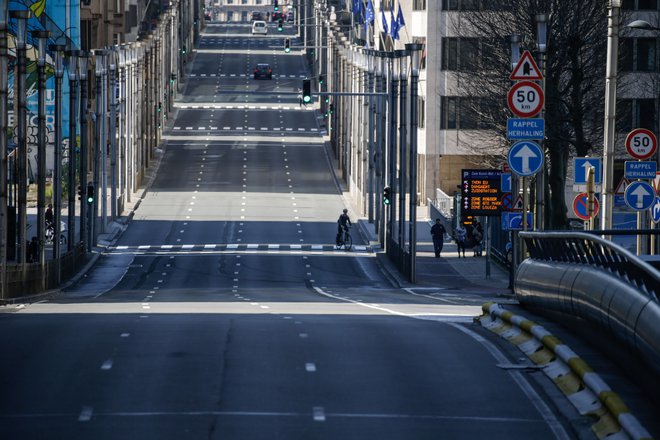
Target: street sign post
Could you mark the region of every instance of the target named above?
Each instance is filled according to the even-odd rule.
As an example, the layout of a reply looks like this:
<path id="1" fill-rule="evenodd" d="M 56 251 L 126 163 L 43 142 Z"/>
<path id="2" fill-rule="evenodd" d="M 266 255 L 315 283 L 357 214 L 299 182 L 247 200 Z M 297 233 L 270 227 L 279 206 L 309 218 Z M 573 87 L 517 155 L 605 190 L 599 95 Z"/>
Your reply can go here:
<path id="1" fill-rule="evenodd" d="M 575 198 L 573 204 L 573 211 L 577 217 L 583 220 L 588 220 L 592 218 L 597 216 L 599 211 L 599 202 L 597 196 L 594 200 L 593 212 L 589 213 L 588 198 L 588 193 L 579 193 Z"/>
<path id="2" fill-rule="evenodd" d="M 499 214 L 501 207 L 501 171 L 497 170 L 484 170 L 462 169 L 462 213 L 467 216 L 490 216 Z"/>
<path id="3" fill-rule="evenodd" d="M 532 55 L 528 50 L 525 49 L 509 78 L 512 80 L 543 80 L 543 75 Z"/>
<path id="4" fill-rule="evenodd" d="M 507 121 L 507 139 L 512 140 L 544 140 L 545 132 L 544 118 L 509 118 Z"/>
<path id="5" fill-rule="evenodd" d="M 501 182 L 500 189 L 502 193 L 510 193 L 512 190 L 512 178 L 511 173 L 502 173 L 501 176 Z"/>
<path id="6" fill-rule="evenodd" d="M 651 216 L 654 223 L 660 223 L 660 196 L 656 196 L 654 203 L 651 208 Z"/>
<path id="7" fill-rule="evenodd" d="M 653 161 L 625 161 L 625 171 L 624 176 L 629 179 L 655 179 L 657 170 L 657 163 Z"/>
<path id="8" fill-rule="evenodd" d="M 642 211 L 650 208 L 655 200 L 655 193 L 651 185 L 642 181 L 636 181 L 630 183 L 627 187 L 624 195 L 625 203 L 631 208 L 638 211 Z"/>
<path id="9" fill-rule="evenodd" d="M 502 212 L 501 222 L 502 230 L 508 231 L 517 230 L 523 230 L 522 218 L 523 212 Z M 533 224 L 533 215 L 531 212 L 527 212 L 527 222 L 526 222 L 528 229 L 531 229 L 531 225 Z"/>
<path id="10" fill-rule="evenodd" d="M 630 132 L 626 138 L 625 143 L 626 148 L 629 154 L 635 159 L 644 160 L 651 157 L 655 152 L 657 148 L 657 139 L 654 133 L 648 129 L 638 128 Z"/>
<path id="11" fill-rule="evenodd" d="M 512 86 L 507 95 L 507 102 L 510 109 L 514 114 L 522 118 L 532 117 L 538 114 L 543 107 L 544 101 L 544 96 L 542 88 L 536 83 L 529 81 L 521 81 Z"/>
<path id="12" fill-rule="evenodd" d="M 595 168 L 595 179 L 594 183 L 598 185 L 602 183 L 602 159 L 599 157 L 585 157 L 587 158 L 576 157 L 574 160 L 574 184 L 587 184 L 587 170 L 591 167 Z"/>
<path id="13" fill-rule="evenodd" d="M 508 153 L 508 162 L 512 172 L 521 177 L 530 176 L 536 174 L 542 167 L 544 159 L 543 151 L 537 143 L 530 141 L 520 141 L 512 145 Z"/>

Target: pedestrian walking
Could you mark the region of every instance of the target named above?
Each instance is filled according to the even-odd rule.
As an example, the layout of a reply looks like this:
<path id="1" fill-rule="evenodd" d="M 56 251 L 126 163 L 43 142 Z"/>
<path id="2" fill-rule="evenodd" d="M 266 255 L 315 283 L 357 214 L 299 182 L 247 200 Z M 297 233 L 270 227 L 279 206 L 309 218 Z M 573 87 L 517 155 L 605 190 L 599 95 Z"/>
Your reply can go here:
<path id="1" fill-rule="evenodd" d="M 461 250 L 463 258 L 465 258 L 465 244 L 467 237 L 467 231 L 461 222 L 455 229 L 454 233 L 457 246 L 458 253 L 458 257 L 461 258 Z"/>
<path id="2" fill-rule="evenodd" d="M 472 256 L 478 257 L 482 256 L 482 248 L 483 232 L 483 228 L 480 222 L 476 221 L 473 227 L 473 233 L 472 233 L 474 240 L 474 248 L 473 246 L 474 255 Z"/>
<path id="3" fill-rule="evenodd" d="M 444 241 L 444 235 L 446 231 L 445 227 L 441 223 L 440 219 L 438 218 L 433 226 L 430 231 L 432 236 L 434 248 L 435 256 L 437 258 L 439 258 L 443 247 Z"/>

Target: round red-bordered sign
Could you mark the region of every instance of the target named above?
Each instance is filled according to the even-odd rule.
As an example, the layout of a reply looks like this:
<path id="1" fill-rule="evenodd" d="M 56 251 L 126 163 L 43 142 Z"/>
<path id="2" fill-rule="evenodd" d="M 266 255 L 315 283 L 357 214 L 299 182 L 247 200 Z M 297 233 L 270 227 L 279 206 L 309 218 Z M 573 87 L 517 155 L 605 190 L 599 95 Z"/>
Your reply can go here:
<path id="1" fill-rule="evenodd" d="M 529 81 L 520 81 L 512 86 L 507 95 L 507 102 L 510 109 L 514 114 L 520 117 L 531 117 L 537 115 L 543 107 L 544 103 L 544 96 L 542 88 L 536 83 Z"/>
<path id="2" fill-rule="evenodd" d="M 631 131 L 626 138 L 625 145 L 628 152 L 633 158 L 641 160 L 649 158 L 656 152 L 657 146 L 657 139 L 654 133 L 647 129 L 639 128 Z"/>
<path id="3" fill-rule="evenodd" d="M 599 211 L 599 202 L 598 198 L 594 198 L 594 210 L 589 217 L 588 208 L 588 193 L 579 193 L 575 198 L 573 202 L 573 208 L 575 215 L 579 218 L 583 220 L 588 220 L 593 217 L 597 216 Z"/>

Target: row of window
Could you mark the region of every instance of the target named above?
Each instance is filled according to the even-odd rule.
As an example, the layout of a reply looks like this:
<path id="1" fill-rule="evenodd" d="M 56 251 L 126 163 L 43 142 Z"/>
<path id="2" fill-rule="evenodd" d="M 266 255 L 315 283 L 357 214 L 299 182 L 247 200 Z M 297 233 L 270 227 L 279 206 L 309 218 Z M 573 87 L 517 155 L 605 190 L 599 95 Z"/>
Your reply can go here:
<path id="1" fill-rule="evenodd" d="M 441 63 L 441 69 L 447 71 L 454 71 L 477 72 L 486 68 L 483 55 L 485 51 L 482 40 L 478 38 L 452 37 L 444 37 L 441 43 L 442 56 Z M 660 72 L 658 38 L 620 38 L 619 70 L 623 72 Z"/>
<path id="2" fill-rule="evenodd" d="M 488 113 L 490 104 L 494 101 L 481 98 L 446 96 L 441 98 L 441 121 L 440 128 L 445 130 L 456 129 L 473 130 L 494 128 L 489 126 L 489 122 L 479 117 L 479 114 Z M 658 130 L 658 115 L 656 99 L 619 99 L 617 103 L 617 132 L 628 132 L 635 128 L 644 128 L 654 131 Z"/>
<path id="3" fill-rule="evenodd" d="M 504 10 L 511 7 L 511 2 L 505 2 L 502 4 L 493 0 L 442 0 L 442 10 L 449 11 L 491 11 Z M 623 0 L 621 7 L 625 10 L 659 10 L 659 0 Z M 426 0 L 414 0 L 414 9 L 418 10 L 422 10 L 426 9 Z M 421 7 L 416 7 L 419 3 Z"/>

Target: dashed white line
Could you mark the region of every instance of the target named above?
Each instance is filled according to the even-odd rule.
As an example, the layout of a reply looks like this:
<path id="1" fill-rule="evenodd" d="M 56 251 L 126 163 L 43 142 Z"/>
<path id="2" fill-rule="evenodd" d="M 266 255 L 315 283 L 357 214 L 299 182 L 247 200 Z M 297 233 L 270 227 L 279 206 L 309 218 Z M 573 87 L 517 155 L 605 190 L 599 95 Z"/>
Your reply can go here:
<path id="1" fill-rule="evenodd" d="M 84 406 L 82 409 L 80 414 L 78 418 L 78 421 L 82 422 L 86 422 L 90 420 L 92 416 L 93 412 L 93 408 L 89 406 Z"/>
<path id="2" fill-rule="evenodd" d="M 102 369 L 100 370 L 108 370 L 112 369 L 113 363 L 113 361 L 111 360 L 108 360 L 104 361 L 100 368 Z"/>

